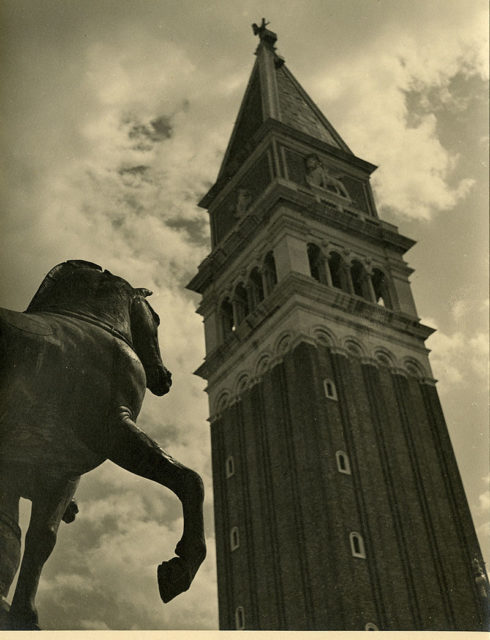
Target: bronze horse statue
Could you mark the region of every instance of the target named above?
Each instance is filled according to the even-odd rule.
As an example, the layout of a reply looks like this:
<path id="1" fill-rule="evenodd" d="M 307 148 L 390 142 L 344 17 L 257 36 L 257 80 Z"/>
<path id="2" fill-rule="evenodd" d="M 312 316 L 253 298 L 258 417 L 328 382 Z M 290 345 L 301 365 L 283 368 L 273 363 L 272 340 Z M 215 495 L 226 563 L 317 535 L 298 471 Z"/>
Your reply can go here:
<path id="1" fill-rule="evenodd" d="M 169 392 L 172 374 L 162 364 L 157 334 L 159 318 L 146 300 L 150 290 L 133 288 L 129 283 L 94 264 L 80 260 L 71 260 L 55 266 L 45 278 L 25 313 L 0 309 L 0 594 L 3 605 L 4 629 L 39 629 L 35 598 L 42 568 L 55 546 L 57 531 L 61 520 L 71 521 L 78 509 L 72 499 L 81 475 L 93 469 L 108 459 L 125 469 L 169 488 L 181 500 L 184 519 L 183 534 L 175 549 L 176 557 L 158 566 L 157 575 L 161 599 L 166 602 L 188 589 L 206 553 L 203 528 L 203 484 L 198 474 L 174 460 L 135 425 L 146 389 L 159 396 Z M 22 496 L 33 502 L 18 581 L 9 611 L 5 600 L 20 562 L 19 500 Z"/>

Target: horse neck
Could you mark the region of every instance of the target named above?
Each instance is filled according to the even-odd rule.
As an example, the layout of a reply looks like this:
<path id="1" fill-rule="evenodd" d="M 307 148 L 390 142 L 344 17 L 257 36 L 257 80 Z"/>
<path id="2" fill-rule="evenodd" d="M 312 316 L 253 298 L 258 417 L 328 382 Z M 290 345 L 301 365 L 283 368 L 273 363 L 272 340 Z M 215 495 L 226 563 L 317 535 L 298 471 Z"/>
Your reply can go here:
<path id="1" fill-rule="evenodd" d="M 107 300 L 102 303 L 97 304 L 97 301 L 90 300 L 85 302 L 70 303 L 70 301 L 65 301 L 50 305 L 43 305 L 44 308 L 36 308 L 36 312 L 48 312 L 84 320 L 110 332 L 110 333 L 119 337 L 132 346 L 132 339 L 130 323 L 129 303 L 125 305 L 121 304 L 120 301 L 111 300 Z"/>
<path id="2" fill-rule="evenodd" d="M 27 312 L 50 312 L 84 319 L 117 335 L 132 345 L 130 310 L 134 296 L 134 290 L 126 281 L 106 271 L 83 267 L 72 270 L 68 270 L 66 274 L 62 274 L 55 278 L 51 278 L 47 286 L 43 286 L 50 274 L 46 277 L 40 289 L 29 305 Z"/>

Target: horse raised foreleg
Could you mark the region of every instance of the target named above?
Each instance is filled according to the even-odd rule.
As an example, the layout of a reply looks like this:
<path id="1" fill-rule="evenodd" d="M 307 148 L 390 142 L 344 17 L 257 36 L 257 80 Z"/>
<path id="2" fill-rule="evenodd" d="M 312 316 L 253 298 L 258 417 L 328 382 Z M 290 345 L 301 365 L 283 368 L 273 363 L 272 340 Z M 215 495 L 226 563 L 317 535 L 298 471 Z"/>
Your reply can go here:
<path id="1" fill-rule="evenodd" d="M 24 552 L 17 585 L 10 610 L 10 619 L 12 628 L 28 630 L 38 629 L 38 618 L 35 606 L 35 598 L 43 566 L 53 550 L 56 540 L 58 527 L 67 507 L 70 502 L 79 480 L 57 481 L 50 479 L 39 483 L 36 492 L 32 497 L 32 507 L 29 527 L 26 535 Z"/>
<path id="2" fill-rule="evenodd" d="M 168 602 L 173 598 L 188 589 L 206 554 L 203 519 L 203 505 L 204 493 L 202 480 L 198 474 L 176 461 L 166 453 L 150 438 L 139 429 L 132 419 L 131 412 L 126 407 L 120 407 L 117 418 L 112 422 L 104 437 L 104 454 L 111 460 L 120 466 L 140 476 L 153 480 L 173 491 L 182 503 L 184 522 L 183 535 L 175 550 L 177 557 L 159 566 L 158 575 L 160 594 L 164 602 Z"/>

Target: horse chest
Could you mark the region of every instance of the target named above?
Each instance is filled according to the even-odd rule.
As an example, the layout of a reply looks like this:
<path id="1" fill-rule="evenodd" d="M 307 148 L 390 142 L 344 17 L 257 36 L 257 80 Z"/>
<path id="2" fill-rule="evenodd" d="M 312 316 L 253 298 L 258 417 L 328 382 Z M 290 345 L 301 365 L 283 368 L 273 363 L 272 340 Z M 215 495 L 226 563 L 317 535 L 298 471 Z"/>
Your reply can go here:
<path id="1" fill-rule="evenodd" d="M 50 319 L 51 332 L 44 335 L 30 333 L 26 336 L 23 330 L 11 330 L 10 345 L 4 365 L 8 367 L 8 384 L 0 389 L 0 429 L 1 437 L 0 460 L 37 466 L 56 468 L 58 473 L 80 475 L 104 461 L 97 452 L 97 436 L 106 426 L 121 404 L 130 408 L 134 415 L 138 414 L 144 394 L 145 376 L 143 368 L 137 357 L 125 343 L 96 327 L 72 320 Z"/>

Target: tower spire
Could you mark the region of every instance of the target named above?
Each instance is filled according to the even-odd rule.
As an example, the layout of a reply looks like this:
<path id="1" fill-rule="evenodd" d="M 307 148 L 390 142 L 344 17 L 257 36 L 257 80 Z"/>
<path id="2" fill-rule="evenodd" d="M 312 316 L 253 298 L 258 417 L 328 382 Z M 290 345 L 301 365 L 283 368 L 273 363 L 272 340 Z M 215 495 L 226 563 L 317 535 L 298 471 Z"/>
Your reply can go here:
<path id="1" fill-rule="evenodd" d="M 347 145 L 300 85 L 286 66 L 284 58 L 276 51 L 277 34 L 268 29 L 269 22 L 263 17 L 260 24 L 252 23 L 253 33 L 260 38 L 255 53 L 256 59 L 224 158 L 219 171 L 216 183 L 199 204 L 207 208 L 211 201 L 237 171 L 251 151 L 262 141 L 266 131 L 275 123 L 276 128 L 285 125 L 290 133 L 293 128 L 297 135 L 304 136 L 318 140 L 341 153 L 353 154 Z"/>

